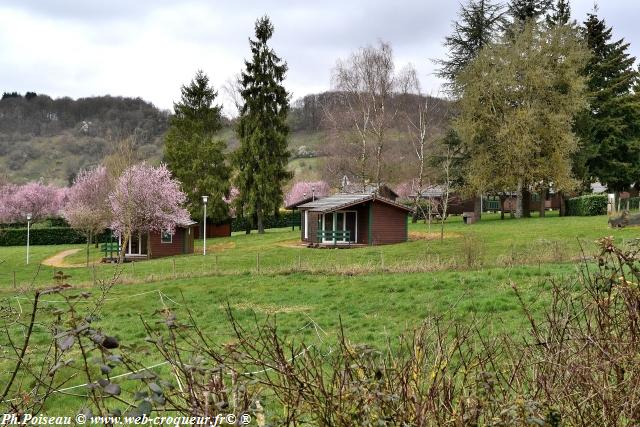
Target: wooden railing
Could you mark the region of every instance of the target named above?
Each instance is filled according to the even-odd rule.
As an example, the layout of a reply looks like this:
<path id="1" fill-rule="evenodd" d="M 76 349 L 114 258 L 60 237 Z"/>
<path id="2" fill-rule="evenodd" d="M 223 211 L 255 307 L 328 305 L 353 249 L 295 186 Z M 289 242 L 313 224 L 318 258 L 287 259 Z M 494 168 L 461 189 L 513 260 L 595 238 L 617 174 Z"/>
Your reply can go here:
<path id="1" fill-rule="evenodd" d="M 342 243 L 346 243 L 350 245 L 351 241 L 351 234 L 349 230 L 318 230 L 317 233 L 318 242 L 321 243 L 325 242 L 328 240 L 333 241 L 333 244 Z"/>

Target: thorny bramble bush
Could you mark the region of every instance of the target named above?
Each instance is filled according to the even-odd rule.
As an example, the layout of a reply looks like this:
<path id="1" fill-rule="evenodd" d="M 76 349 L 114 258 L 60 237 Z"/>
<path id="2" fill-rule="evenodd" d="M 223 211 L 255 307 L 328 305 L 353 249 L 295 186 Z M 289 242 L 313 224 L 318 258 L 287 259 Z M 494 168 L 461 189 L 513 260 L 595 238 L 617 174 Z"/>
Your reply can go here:
<path id="1" fill-rule="evenodd" d="M 38 296 L 53 293 L 66 297 L 68 309 L 59 313 L 51 326 L 51 338 L 42 368 L 36 368 L 26 350 L 32 325 L 29 321 L 23 343 L 11 341 L 15 375 L 2 391 L 4 413 L 38 413 L 69 379 L 69 369 L 75 369 L 89 384 L 79 398 L 79 410 L 101 415 L 127 413 L 136 416 L 153 412 L 205 416 L 223 412 L 252 415 L 256 425 L 303 426 L 619 426 L 640 424 L 640 245 L 637 240 L 619 249 L 609 237 L 598 241 L 599 253 L 592 261 L 585 258 L 572 281 L 551 281 L 543 309 L 531 309 L 514 284 L 513 289 L 531 326 L 519 336 L 508 335 L 490 336 L 479 319 L 462 325 L 440 317 L 425 320 L 421 325 L 388 342 L 386 348 L 381 349 L 351 342 L 340 327 L 337 340 L 309 345 L 280 334 L 275 317 L 248 327 L 241 324 L 228 308 L 228 316 L 235 338 L 224 346 L 210 339 L 188 310 L 182 316 L 166 307 L 158 313 L 158 321 L 143 320 L 148 341 L 167 366 L 164 376 L 134 361 L 135 352 L 120 351 L 125 345 L 92 326 L 91 318 L 78 313 L 76 301 L 89 296 L 75 293 L 62 280 L 54 287 L 35 292 L 31 322 L 38 316 Z M 32 378 L 28 388 L 25 381 L 12 381 L 19 376 Z M 124 377 L 112 378 L 116 372 L 134 372 Z M 106 295 L 110 285 L 104 285 L 98 300 Z"/>

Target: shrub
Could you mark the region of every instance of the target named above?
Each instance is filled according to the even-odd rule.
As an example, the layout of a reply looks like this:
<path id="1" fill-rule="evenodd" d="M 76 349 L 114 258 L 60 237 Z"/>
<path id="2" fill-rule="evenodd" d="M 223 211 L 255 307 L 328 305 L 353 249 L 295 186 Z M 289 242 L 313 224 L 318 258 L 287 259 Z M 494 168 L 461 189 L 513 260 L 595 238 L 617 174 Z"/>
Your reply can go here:
<path id="1" fill-rule="evenodd" d="M 54 227 L 50 228 L 34 228 L 30 230 L 30 245 L 47 245 L 72 244 L 85 243 L 87 238 L 70 228 L 60 227 Z M 11 228 L 0 230 L 0 246 L 21 246 L 26 244 L 27 236 L 27 228 Z"/>
<path id="2" fill-rule="evenodd" d="M 605 215 L 607 212 L 607 206 L 608 202 L 606 194 L 594 194 L 590 195 L 585 195 L 567 200 L 567 212 L 568 216 L 590 216 Z"/>
<path id="3" fill-rule="evenodd" d="M 300 211 L 294 211 L 281 212 L 278 216 L 268 216 L 263 219 L 265 229 L 291 227 L 293 222 L 293 226 L 300 226 Z M 251 225 L 251 220 L 243 217 L 232 218 L 231 228 L 233 232 L 240 231 L 244 231 L 249 227 L 254 230 L 258 228 L 255 224 Z"/>

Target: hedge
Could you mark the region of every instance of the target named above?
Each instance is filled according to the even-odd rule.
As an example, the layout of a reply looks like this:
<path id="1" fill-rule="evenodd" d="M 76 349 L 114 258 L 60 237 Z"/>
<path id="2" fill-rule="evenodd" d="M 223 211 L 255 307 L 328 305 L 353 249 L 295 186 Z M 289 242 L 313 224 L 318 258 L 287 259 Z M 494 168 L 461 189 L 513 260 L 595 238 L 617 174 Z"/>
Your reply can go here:
<path id="1" fill-rule="evenodd" d="M 31 228 L 30 233 L 30 245 L 38 245 L 78 244 L 86 242 L 86 237 L 70 227 L 50 227 L 48 228 Z M 26 244 L 27 234 L 26 224 L 18 229 L 16 224 L 11 224 L 10 227 L 4 228 L 4 225 L 0 225 L 0 246 L 21 246 Z M 293 220 L 293 225 L 300 226 L 300 211 L 287 211 L 281 213 L 277 216 L 269 216 L 264 219 L 264 223 L 265 229 L 291 227 Z M 245 231 L 249 221 L 244 218 L 234 218 L 231 223 L 232 231 Z M 106 234 L 98 236 L 98 241 L 104 241 Z M 250 227 L 255 230 L 256 226 Z"/>
<path id="2" fill-rule="evenodd" d="M 265 229 L 272 228 L 277 228 L 292 227 L 292 221 L 294 226 L 300 226 L 300 211 L 296 210 L 297 211 L 290 211 L 282 212 L 277 216 L 268 216 L 263 219 L 264 227 Z M 231 228 L 233 232 L 240 231 L 245 231 L 250 224 L 248 219 L 242 217 L 232 218 Z M 257 227 L 254 223 L 251 227 L 254 231 Z"/>
<path id="3" fill-rule="evenodd" d="M 607 214 L 608 196 L 605 194 L 593 194 L 572 198 L 567 201 L 567 215 L 572 216 L 594 216 Z"/>
<path id="4" fill-rule="evenodd" d="M 75 230 L 67 227 L 54 227 L 50 228 L 38 228 L 30 230 L 30 245 L 44 245 L 73 244 L 82 243 L 86 242 L 86 238 Z M 9 229 L 0 229 L 0 246 L 21 246 L 26 245 L 27 235 L 27 228 L 11 228 Z"/>

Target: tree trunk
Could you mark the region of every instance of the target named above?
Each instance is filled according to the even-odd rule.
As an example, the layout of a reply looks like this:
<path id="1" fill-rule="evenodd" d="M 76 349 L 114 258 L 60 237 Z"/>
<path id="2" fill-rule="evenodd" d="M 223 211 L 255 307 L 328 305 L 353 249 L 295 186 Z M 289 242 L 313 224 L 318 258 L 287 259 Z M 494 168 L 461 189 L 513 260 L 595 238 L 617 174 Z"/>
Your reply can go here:
<path id="1" fill-rule="evenodd" d="M 258 234 L 263 234 L 265 233 L 264 229 L 263 218 L 263 211 L 262 206 L 260 201 L 256 201 L 256 208 L 257 226 Z"/>
<path id="2" fill-rule="evenodd" d="M 546 201 L 547 189 L 546 187 L 542 187 L 540 191 L 540 198 L 539 215 L 541 218 L 546 216 L 545 215 Z"/>
<path id="3" fill-rule="evenodd" d="M 523 183 L 522 179 L 518 179 L 516 194 L 516 208 L 515 217 L 518 218 L 522 218 L 523 216 Z"/>
<path id="4" fill-rule="evenodd" d="M 525 185 L 522 191 L 522 216 L 526 218 L 530 218 L 531 216 L 531 193 L 527 187 L 526 185 Z"/>
<path id="5" fill-rule="evenodd" d="M 123 264 L 125 259 L 125 255 L 128 245 L 130 238 L 131 233 L 129 232 L 128 232 L 124 234 L 124 238 L 122 242 L 122 247 L 121 245 L 119 256 L 119 261 L 118 259 L 119 264 Z"/>
<path id="6" fill-rule="evenodd" d="M 86 265 L 88 268 L 89 264 L 89 255 L 91 239 L 91 232 L 89 232 L 87 236 L 86 255 Z"/>
<path id="7" fill-rule="evenodd" d="M 558 195 L 559 195 L 560 205 L 559 212 L 559 216 L 563 217 L 566 216 L 566 205 L 565 196 L 563 192 L 559 192 Z"/>
<path id="8" fill-rule="evenodd" d="M 474 200 L 474 215 L 476 216 L 477 220 L 481 220 L 482 211 L 481 213 L 482 207 L 482 201 L 481 196 L 477 196 Z"/>
<path id="9" fill-rule="evenodd" d="M 505 212 L 505 208 L 506 196 L 502 195 L 499 196 L 500 203 L 501 217 L 501 218 L 499 219 L 504 220 Z"/>
<path id="10" fill-rule="evenodd" d="M 150 233 L 147 233 L 147 258 L 150 259 L 152 258 L 152 253 L 151 244 Z M 175 234 L 175 229 L 174 232 Z"/>

